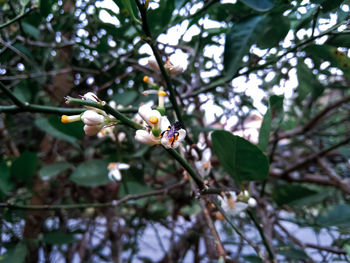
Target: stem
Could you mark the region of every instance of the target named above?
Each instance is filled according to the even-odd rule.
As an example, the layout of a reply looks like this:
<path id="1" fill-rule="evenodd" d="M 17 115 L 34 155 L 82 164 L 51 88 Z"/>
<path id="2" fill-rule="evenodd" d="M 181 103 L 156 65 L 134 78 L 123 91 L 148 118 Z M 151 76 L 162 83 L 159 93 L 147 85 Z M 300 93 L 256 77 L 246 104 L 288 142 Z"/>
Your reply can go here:
<path id="1" fill-rule="evenodd" d="M 143 126 L 133 121 L 124 115 L 124 114 L 108 105 L 106 102 L 97 102 L 89 101 L 78 99 L 76 99 L 68 97 L 67 100 L 70 104 L 71 103 L 97 108 L 105 111 L 113 116 L 124 124 L 134 129 L 143 129 Z"/>
<path id="2" fill-rule="evenodd" d="M 249 216 L 252 220 L 254 224 L 259 232 L 262 239 L 264 245 L 268 253 L 269 257 L 269 258 L 273 263 L 274 261 L 274 253 L 273 253 L 271 248 L 267 240 L 263 230 L 259 223 L 251 211 L 247 210 L 247 212 Z"/>
<path id="3" fill-rule="evenodd" d="M 201 191 L 205 191 L 207 188 L 202 180 L 196 173 L 192 168 L 181 156 L 177 151 L 171 148 L 170 149 L 166 149 L 168 153 L 182 165 L 191 177 L 195 182 Z"/>
<path id="4" fill-rule="evenodd" d="M 111 202 L 103 203 L 96 203 L 74 204 L 48 205 L 28 205 L 5 203 L 0 203 L 0 208 L 18 209 L 25 210 L 48 210 L 71 209 L 95 208 L 116 207 L 125 202 L 132 200 L 136 200 L 152 196 L 159 195 L 164 195 L 177 188 L 183 187 L 187 181 L 183 181 L 165 188 L 148 193 L 137 195 L 128 195 L 119 200 L 115 200 Z"/>
<path id="5" fill-rule="evenodd" d="M 183 120 L 182 117 L 181 112 L 177 103 L 175 91 L 172 85 L 171 79 L 168 74 L 164 66 L 164 62 L 163 62 L 160 54 L 158 49 L 154 43 L 153 43 L 147 20 L 147 10 L 145 6 L 138 1 L 140 0 L 135 0 L 141 15 L 142 22 L 142 26 L 143 30 L 147 37 L 145 40 L 150 46 L 153 52 L 157 62 L 162 75 L 166 83 L 166 87 L 169 92 L 169 97 L 171 104 L 172 104 L 176 114 L 178 120 L 181 124 L 184 129 L 185 129 L 185 125 Z"/>
<path id="6" fill-rule="evenodd" d="M 24 12 L 20 12 L 22 13 L 20 14 L 14 18 L 10 20 L 5 23 L 0 25 L 0 30 L 6 27 L 19 20 L 23 18 L 29 14 L 33 11 L 37 9 L 37 7 L 31 7 L 30 9 Z"/>
<path id="7" fill-rule="evenodd" d="M 0 89 L 14 102 L 17 106 L 21 108 L 26 108 L 24 107 L 28 106 L 28 103 L 26 103 L 22 101 L 13 94 L 1 81 L 0 84 Z"/>

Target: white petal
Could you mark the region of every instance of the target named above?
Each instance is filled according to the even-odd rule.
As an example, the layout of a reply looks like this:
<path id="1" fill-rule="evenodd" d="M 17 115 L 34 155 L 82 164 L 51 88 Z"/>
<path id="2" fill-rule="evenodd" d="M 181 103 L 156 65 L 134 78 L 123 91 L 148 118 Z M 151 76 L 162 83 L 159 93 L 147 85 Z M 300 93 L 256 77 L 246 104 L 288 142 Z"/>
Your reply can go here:
<path id="1" fill-rule="evenodd" d="M 121 170 L 125 170 L 130 168 L 130 165 L 125 163 L 117 163 L 116 168 L 117 166 L 117 169 Z"/>
<path id="2" fill-rule="evenodd" d="M 169 142 L 169 139 L 165 136 L 163 136 L 161 140 L 161 144 L 167 149 L 171 148 L 171 142 Z"/>
<path id="3" fill-rule="evenodd" d="M 84 129 L 85 134 L 89 136 L 93 136 L 97 134 L 101 129 L 102 127 L 98 125 L 97 126 L 93 126 L 85 125 L 83 129 Z"/>
<path id="4" fill-rule="evenodd" d="M 203 151 L 202 156 L 202 160 L 206 162 L 210 161 L 212 155 L 211 150 L 210 148 L 207 148 Z"/>
<path id="5" fill-rule="evenodd" d="M 144 130 L 137 130 L 136 132 L 135 139 L 139 142 L 145 144 L 152 145 L 150 146 L 155 145 L 160 143 L 160 140 L 155 138 L 155 137 L 148 132 Z"/>
<path id="6" fill-rule="evenodd" d="M 98 102 L 98 98 L 97 95 L 93 94 L 95 93 L 89 92 L 85 94 L 84 93 L 83 99 L 88 100 L 95 102 Z"/>
<path id="7" fill-rule="evenodd" d="M 162 132 L 163 132 L 168 129 L 168 128 L 170 125 L 170 123 L 167 117 L 165 116 L 164 115 L 161 119 L 160 126 Z"/>
<path id="8" fill-rule="evenodd" d="M 121 180 L 121 174 L 119 170 L 120 169 L 115 168 L 113 169 L 111 169 L 108 174 L 108 176 L 110 180 L 119 181 Z"/>
<path id="9" fill-rule="evenodd" d="M 186 131 L 183 129 L 181 129 L 177 132 L 179 133 L 178 138 L 177 142 L 178 141 L 180 142 L 183 141 L 186 136 Z"/>
<path id="10" fill-rule="evenodd" d="M 237 215 L 248 208 L 248 204 L 246 203 L 240 202 L 236 202 L 234 209 L 233 210 L 235 211 L 232 211 L 232 215 Z"/>
<path id="11" fill-rule="evenodd" d="M 91 126 L 100 125 L 104 123 L 105 121 L 105 117 L 99 114 L 95 111 L 91 110 L 87 110 L 82 114 L 81 119 L 85 124 Z"/>

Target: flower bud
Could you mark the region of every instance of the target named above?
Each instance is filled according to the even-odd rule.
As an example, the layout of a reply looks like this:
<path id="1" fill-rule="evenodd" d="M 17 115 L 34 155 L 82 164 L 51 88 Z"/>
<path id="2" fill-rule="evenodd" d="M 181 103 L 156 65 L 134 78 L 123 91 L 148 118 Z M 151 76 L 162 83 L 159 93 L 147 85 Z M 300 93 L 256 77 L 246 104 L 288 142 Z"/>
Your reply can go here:
<path id="1" fill-rule="evenodd" d="M 104 124 L 105 122 L 106 121 L 104 116 L 99 114 L 95 111 L 91 110 L 87 110 L 82 114 L 81 119 L 86 125 L 92 126 Z"/>
<path id="2" fill-rule="evenodd" d="M 254 199 L 256 198 L 250 197 L 248 200 L 248 206 L 251 207 L 256 207 L 257 203 L 258 202 Z"/>
<path id="3" fill-rule="evenodd" d="M 94 126 L 84 125 L 84 128 L 83 128 L 86 135 L 90 136 L 94 136 L 95 135 L 101 130 L 102 126 L 98 125 Z"/>

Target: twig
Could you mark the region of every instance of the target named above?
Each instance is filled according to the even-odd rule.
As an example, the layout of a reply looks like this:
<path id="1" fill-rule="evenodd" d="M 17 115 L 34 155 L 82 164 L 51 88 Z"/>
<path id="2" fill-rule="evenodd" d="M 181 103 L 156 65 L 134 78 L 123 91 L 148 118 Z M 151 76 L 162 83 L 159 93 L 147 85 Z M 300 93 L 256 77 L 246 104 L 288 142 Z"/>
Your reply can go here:
<path id="1" fill-rule="evenodd" d="M 178 120 L 181 124 L 184 129 L 185 129 L 185 125 L 179 108 L 176 100 L 176 96 L 175 91 L 173 88 L 171 80 L 165 69 L 164 64 L 161 57 L 158 49 L 154 44 L 152 41 L 152 37 L 149 28 L 147 18 L 147 10 L 145 6 L 138 1 L 140 0 L 135 0 L 136 3 L 140 12 L 142 21 L 142 27 L 144 32 L 147 37 L 147 38 L 143 39 L 148 43 L 151 48 L 153 52 L 157 62 L 162 75 L 166 83 L 166 87 L 169 92 L 169 97 L 171 104 L 172 104 Z M 188 140 L 189 138 L 187 135 L 186 139 Z"/>
<path id="2" fill-rule="evenodd" d="M 13 204 L 8 202 L 4 203 L 0 203 L 0 208 L 18 209 L 25 210 L 47 210 L 74 209 L 93 208 L 97 208 L 116 207 L 123 203 L 128 202 L 126 201 L 136 200 L 149 197 L 151 196 L 162 195 L 166 194 L 177 188 L 183 187 L 186 183 L 186 181 L 181 181 L 181 182 L 167 187 L 163 189 L 158 190 L 148 193 L 136 195 L 128 195 L 120 199 L 105 203 L 96 203 L 74 204 L 70 204 L 48 205 L 31 205 Z"/>
<path id="3" fill-rule="evenodd" d="M 33 11 L 37 9 L 37 8 L 38 7 L 34 6 L 32 7 L 26 11 L 23 12 L 14 18 L 10 20 L 5 23 L 0 25 L 0 30 L 4 28 L 21 19 L 25 17 L 31 13 Z"/>
<path id="4" fill-rule="evenodd" d="M 253 222 L 259 232 L 262 239 L 264 245 L 268 253 L 269 257 L 269 259 L 272 261 L 270 262 L 274 262 L 275 259 L 274 254 L 270 246 L 270 245 L 267 240 L 264 232 L 262 228 L 257 220 L 253 214 L 250 210 L 247 210 L 247 212 L 249 216 Z"/>
<path id="5" fill-rule="evenodd" d="M 288 168 L 284 171 L 282 173 L 278 174 L 278 176 L 282 177 L 298 169 L 315 160 L 320 157 L 322 157 L 328 153 L 329 152 L 341 146 L 350 142 L 350 137 L 347 137 L 341 141 L 331 146 L 326 149 L 322 150 L 321 151 L 303 159 L 299 162 L 292 166 Z"/>

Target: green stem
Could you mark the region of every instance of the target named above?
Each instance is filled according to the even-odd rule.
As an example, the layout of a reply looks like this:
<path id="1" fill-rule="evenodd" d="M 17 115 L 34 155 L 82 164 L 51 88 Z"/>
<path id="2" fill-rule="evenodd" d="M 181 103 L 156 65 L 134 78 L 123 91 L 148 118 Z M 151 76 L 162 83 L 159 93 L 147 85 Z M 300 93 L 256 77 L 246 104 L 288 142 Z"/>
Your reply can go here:
<path id="1" fill-rule="evenodd" d="M 119 121 L 124 124 L 134 129 L 143 129 L 143 126 L 133 121 L 124 115 L 124 114 L 108 105 L 106 102 L 96 102 L 78 99 L 70 98 L 70 97 L 66 100 L 70 103 L 72 103 L 97 108 L 105 111 L 113 116 Z"/>
<path id="2" fill-rule="evenodd" d="M 79 114 L 86 110 L 86 108 L 64 108 L 48 106 L 38 105 L 34 104 L 30 104 L 24 108 L 19 107 L 15 105 L 5 106 L 0 106 L 0 113 L 15 113 L 24 112 L 43 113 L 59 114 L 72 115 Z"/>
<path id="3" fill-rule="evenodd" d="M 207 188 L 202 180 L 196 173 L 192 168 L 181 156 L 177 151 L 171 148 L 170 149 L 166 149 L 168 153 L 182 165 L 191 177 L 195 182 L 201 191 L 206 191 Z"/>
<path id="4" fill-rule="evenodd" d="M 29 105 L 29 104 L 22 101 L 9 90 L 11 89 L 8 89 L 1 81 L 0 83 L 0 88 L 14 103 L 19 107 L 24 108 Z"/>
<path id="5" fill-rule="evenodd" d="M 263 230 L 259 223 L 251 211 L 247 210 L 247 212 L 249 216 L 252 220 L 254 224 L 259 232 L 262 239 L 264 245 L 268 253 L 269 257 L 272 263 L 274 260 L 274 253 L 273 253 L 271 248 L 267 240 Z"/>
<path id="6" fill-rule="evenodd" d="M 24 12 L 20 12 L 22 13 L 20 14 L 14 18 L 10 20 L 5 23 L 0 25 L 0 30 L 6 27 L 19 20 L 23 18 L 29 14 L 33 11 L 37 9 L 37 7 L 33 7 L 28 10 Z"/>
<path id="7" fill-rule="evenodd" d="M 143 30 L 147 37 L 145 40 L 149 45 L 151 48 L 153 52 L 157 62 L 162 75 L 166 83 L 166 88 L 169 92 L 169 97 L 171 104 L 172 104 L 176 114 L 178 120 L 181 124 L 184 129 L 186 129 L 185 126 L 184 122 L 182 118 L 181 112 L 176 100 L 176 96 L 175 91 L 172 85 L 171 79 L 168 74 L 164 66 L 164 63 L 157 48 L 152 41 L 152 37 L 149 28 L 147 18 L 147 10 L 144 5 L 139 2 L 139 0 L 135 0 L 141 15 L 142 23 Z M 186 138 L 189 139 L 188 135 Z"/>

